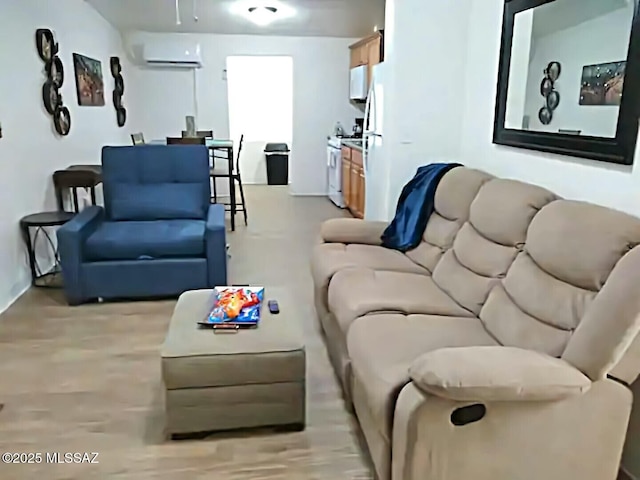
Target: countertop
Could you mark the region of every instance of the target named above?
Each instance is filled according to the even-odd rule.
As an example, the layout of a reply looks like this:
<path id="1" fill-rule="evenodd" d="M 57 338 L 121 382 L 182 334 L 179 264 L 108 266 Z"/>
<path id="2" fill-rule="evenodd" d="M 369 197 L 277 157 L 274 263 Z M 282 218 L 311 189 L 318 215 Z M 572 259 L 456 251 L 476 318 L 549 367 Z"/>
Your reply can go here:
<path id="1" fill-rule="evenodd" d="M 362 144 L 363 146 L 362 140 L 359 141 L 355 140 L 351 140 L 343 139 L 341 143 L 342 145 L 362 152 L 363 148 Z"/>

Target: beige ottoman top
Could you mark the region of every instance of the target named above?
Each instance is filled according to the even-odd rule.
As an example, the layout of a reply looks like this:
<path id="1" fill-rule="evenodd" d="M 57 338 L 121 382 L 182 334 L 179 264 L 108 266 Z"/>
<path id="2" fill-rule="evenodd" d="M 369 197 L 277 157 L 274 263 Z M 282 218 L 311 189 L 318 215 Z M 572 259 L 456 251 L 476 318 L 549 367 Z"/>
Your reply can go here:
<path id="1" fill-rule="evenodd" d="M 303 381 L 305 376 L 305 354 L 299 319 L 291 315 L 294 310 L 285 290 L 265 287 L 265 303 L 258 328 L 241 330 L 237 333 L 215 333 L 211 328 L 200 328 L 197 323 L 206 316 L 211 306 L 212 290 L 189 291 L 181 295 L 176 305 L 165 340 L 161 350 L 163 379 L 167 389 L 239 385 L 282 382 Z M 265 304 L 267 299 L 277 299 L 281 312 L 277 315 L 272 315 Z"/>

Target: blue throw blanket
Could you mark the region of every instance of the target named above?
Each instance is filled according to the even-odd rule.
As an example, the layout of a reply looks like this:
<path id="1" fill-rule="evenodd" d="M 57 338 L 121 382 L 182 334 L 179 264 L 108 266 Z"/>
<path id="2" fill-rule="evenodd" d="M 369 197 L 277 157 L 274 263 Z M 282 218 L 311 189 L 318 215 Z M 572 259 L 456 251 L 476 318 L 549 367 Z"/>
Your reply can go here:
<path id="1" fill-rule="evenodd" d="M 421 241 L 425 228 L 434 209 L 434 203 L 437 186 L 445 174 L 461 164 L 441 163 L 436 163 L 418 168 L 416 175 L 403 189 L 398 201 L 395 217 L 382 235 L 383 246 L 405 252 L 417 247 Z"/>

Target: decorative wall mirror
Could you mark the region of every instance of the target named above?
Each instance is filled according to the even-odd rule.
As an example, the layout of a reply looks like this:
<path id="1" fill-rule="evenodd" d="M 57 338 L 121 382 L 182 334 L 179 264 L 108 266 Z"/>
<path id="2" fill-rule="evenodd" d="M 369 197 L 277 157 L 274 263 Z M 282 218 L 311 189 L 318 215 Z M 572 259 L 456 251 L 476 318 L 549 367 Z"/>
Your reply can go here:
<path id="1" fill-rule="evenodd" d="M 505 0 L 493 141 L 498 144 L 622 164 L 632 164 L 638 135 L 638 118 L 640 111 L 640 25 L 639 0 Z"/>

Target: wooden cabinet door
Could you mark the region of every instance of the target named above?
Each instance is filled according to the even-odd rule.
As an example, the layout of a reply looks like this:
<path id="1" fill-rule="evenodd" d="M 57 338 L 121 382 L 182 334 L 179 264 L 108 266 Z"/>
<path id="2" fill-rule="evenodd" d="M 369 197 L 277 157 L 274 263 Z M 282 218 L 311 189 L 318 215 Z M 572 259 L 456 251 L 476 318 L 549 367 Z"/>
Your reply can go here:
<path id="1" fill-rule="evenodd" d="M 360 56 L 358 49 L 358 47 L 351 47 L 350 50 L 350 68 L 353 68 L 359 66 Z"/>
<path id="2" fill-rule="evenodd" d="M 362 218 L 364 213 L 364 193 L 363 184 L 361 180 L 361 175 L 363 178 L 363 156 L 361 151 L 356 149 L 351 149 L 351 187 L 350 191 L 351 195 L 351 210 L 354 215 L 359 218 Z"/>
<path id="3" fill-rule="evenodd" d="M 358 184 L 359 186 L 358 191 L 359 195 L 358 200 L 358 210 L 360 214 L 360 218 L 364 218 L 365 208 L 365 198 L 366 188 L 365 177 L 363 168 L 359 168 L 359 172 Z"/>
<path id="4" fill-rule="evenodd" d="M 342 190 L 345 203 L 348 208 L 352 207 L 351 206 L 351 162 L 343 157 L 342 162 Z"/>
<path id="5" fill-rule="evenodd" d="M 382 59 L 381 54 L 381 50 L 382 40 L 380 35 L 377 35 L 367 42 L 366 46 L 367 58 L 368 82 L 370 88 L 373 77 L 373 66 L 381 63 Z"/>
<path id="6" fill-rule="evenodd" d="M 361 151 L 356 149 L 352 149 L 351 151 L 351 155 L 350 159 L 352 163 L 356 166 L 361 167 L 363 166 L 363 155 Z"/>
<path id="7" fill-rule="evenodd" d="M 351 47 L 350 66 L 352 68 L 367 64 L 368 60 L 368 50 L 365 45 L 359 45 Z"/>
<path id="8" fill-rule="evenodd" d="M 353 164 L 352 163 L 351 172 L 351 193 L 352 205 L 351 210 L 355 217 L 359 218 L 363 218 L 360 208 L 361 189 L 360 180 L 360 173 L 361 168 Z"/>
<path id="9" fill-rule="evenodd" d="M 367 45 L 367 64 L 373 65 L 378 64 L 382 62 L 382 38 L 379 34 L 370 40 Z"/>
<path id="10" fill-rule="evenodd" d="M 367 43 L 366 47 L 367 51 L 367 71 L 368 85 L 370 89 L 373 78 L 373 66 L 379 62 L 376 61 L 379 56 L 380 55 L 376 55 L 375 50 L 376 44 L 375 40 L 372 40 Z"/>

